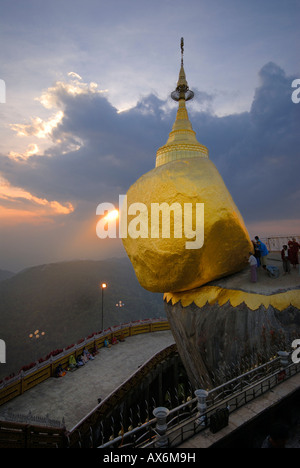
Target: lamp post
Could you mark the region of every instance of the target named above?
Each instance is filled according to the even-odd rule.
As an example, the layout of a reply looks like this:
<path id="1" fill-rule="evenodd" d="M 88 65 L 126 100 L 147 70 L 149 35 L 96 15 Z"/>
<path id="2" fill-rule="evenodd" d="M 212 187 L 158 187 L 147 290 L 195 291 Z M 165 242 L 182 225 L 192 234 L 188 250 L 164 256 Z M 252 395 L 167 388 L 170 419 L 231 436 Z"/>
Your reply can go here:
<path id="1" fill-rule="evenodd" d="M 104 289 L 108 288 L 107 287 L 107 284 L 106 283 L 102 283 L 101 285 L 102 293 L 102 332 L 103 330 L 103 310 L 104 298 L 103 300 L 104 296 Z"/>

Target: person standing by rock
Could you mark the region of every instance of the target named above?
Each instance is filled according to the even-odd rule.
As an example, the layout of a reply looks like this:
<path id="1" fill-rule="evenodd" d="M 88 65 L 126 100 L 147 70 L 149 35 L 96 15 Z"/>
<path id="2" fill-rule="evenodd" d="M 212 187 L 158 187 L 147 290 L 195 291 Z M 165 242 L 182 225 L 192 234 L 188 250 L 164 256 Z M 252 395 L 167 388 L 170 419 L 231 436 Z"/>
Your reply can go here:
<path id="1" fill-rule="evenodd" d="M 258 263 L 256 258 L 250 251 L 249 253 L 249 261 L 248 259 L 250 266 L 251 278 L 251 282 L 256 283 L 257 281 L 257 269 Z"/>
<path id="2" fill-rule="evenodd" d="M 283 264 L 284 275 L 286 275 L 286 273 L 290 273 L 290 249 L 288 249 L 287 245 L 283 245 L 283 247 L 281 251 L 281 256 Z"/>
<path id="3" fill-rule="evenodd" d="M 266 245 L 260 240 L 258 236 L 255 236 L 255 239 L 260 251 L 261 255 L 260 260 L 262 265 L 265 270 L 266 268 L 266 262 L 267 256 L 269 252 Z"/>
<path id="4" fill-rule="evenodd" d="M 254 240 L 252 240 L 252 242 L 254 250 L 254 255 L 257 261 L 257 267 L 261 266 L 260 265 L 260 260 L 261 254 L 258 244 L 257 246 L 257 242 Z"/>
<path id="5" fill-rule="evenodd" d="M 300 246 L 299 244 L 293 236 L 292 241 L 289 241 L 288 243 L 290 250 L 290 261 L 294 268 L 299 264 L 298 254 Z"/>

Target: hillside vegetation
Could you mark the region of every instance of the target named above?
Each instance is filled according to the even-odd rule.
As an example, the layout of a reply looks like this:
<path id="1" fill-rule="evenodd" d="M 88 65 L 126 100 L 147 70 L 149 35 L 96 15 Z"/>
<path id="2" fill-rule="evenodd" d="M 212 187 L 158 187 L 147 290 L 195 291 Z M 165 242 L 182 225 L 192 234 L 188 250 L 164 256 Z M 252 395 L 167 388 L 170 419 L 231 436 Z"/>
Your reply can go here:
<path id="1" fill-rule="evenodd" d="M 17 373 L 22 366 L 44 356 L 53 350 L 64 348 L 93 333 L 101 330 L 102 318 L 101 283 L 106 282 L 108 286 L 104 293 L 104 328 L 123 323 L 144 318 L 165 317 L 163 305 L 162 294 L 154 294 L 143 289 L 139 284 L 130 261 L 126 258 L 101 261 L 74 261 L 49 264 L 32 267 L 0 282 L 0 315 L 1 319 L 0 336 L 6 343 L 6 364 L 0 364 L 0 379 L 12 373 Z M 36 329 L 46 334 L 38 339 L 29 337 Z M 124 307 L 120 308 L 115 305 L 120 301 L 124 302 Z"/>
<path id="2" fill-rule="evenodd" d="M 10 272 L 12 271 L 2 270 L 0 268 L 0 281 L 2 281 L 6 279 L 11 278 L 16 273 Z"/>

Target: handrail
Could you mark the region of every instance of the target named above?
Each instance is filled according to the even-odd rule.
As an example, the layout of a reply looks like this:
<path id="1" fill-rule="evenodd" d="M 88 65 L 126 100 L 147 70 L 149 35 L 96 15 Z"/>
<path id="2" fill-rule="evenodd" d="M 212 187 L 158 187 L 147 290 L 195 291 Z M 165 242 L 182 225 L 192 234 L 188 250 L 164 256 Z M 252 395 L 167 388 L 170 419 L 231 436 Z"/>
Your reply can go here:
<path id="1" fill-rule="evenodd" d="M 184 441 L 183 436 L 184 429 L 192 425 L 194 434 L 209 427 L 210 414 L 219 408 L 228 406 L 230 402 L 235 400 L 235 406 L 234 410 L 231 403 L 230 413 L 234 411 L 250 401 L 256 398 L 256 394 L 255 389 L 260 387 L 261 390 L 258 396 L 273 388 L 294 375 L 300 371 L 300 364 L 293 363 L 283 368 L 280 366 L 270 374 L 255 381 L 251 380 L 246 385 L 248 376 L 253 376 L 266 367 L 280 364 L 280 358 L 276 358 L 270 362 L 264 364 L 241 375 L 215 388 L 208 391 L 207 402 L 207 409 L 201 416 L 201 421 L 200 423 L 197 405 L 198 401 L 197 397 L 194 398 L 169 411 L 167 419 L 168 430 L 166 434 L 170 440 L 172 432 L 179 431 L 181 436 L 180 444 Z M 121 441 L 124 443 L 126 439 L 141 433 L 145 434 L 148 430 L 152 435 L 156 435 L 155 426 L 157 419 L 153 418 L 145 424 L 97 447 L 102 448 L 116 447 Z M 239 381 L 243 385 L 238 391 L 236 386 L 232 393 L 221 399 L 217 404 L 213 394 L 219 394 L 227 387 Z M 137 445 L 136 441 L 127 443 L 133 447 L 148 448 L 153 447 L 157 441 L 157 436 L 153 440 L 146 442 L 142 445 Z M 181 411 L 185 411 L 186 416 L 184 420 L 179 421 L 179 416 L 184 416 Z M 176 446 L 175 438 L 169 446 Z M 247 398 L 247 392 L 252 392 L 251 398 Z M 284 378 L 281 378 L 281 372 L 284 372 Z M 266 390 L 263 388 L 267 382 Z M 239 403 L 239 397 L 243 397 Z M 178 417 L 174 417 L 177 412 Z M 205 425 L 202 421 L 206 421 Z"/>

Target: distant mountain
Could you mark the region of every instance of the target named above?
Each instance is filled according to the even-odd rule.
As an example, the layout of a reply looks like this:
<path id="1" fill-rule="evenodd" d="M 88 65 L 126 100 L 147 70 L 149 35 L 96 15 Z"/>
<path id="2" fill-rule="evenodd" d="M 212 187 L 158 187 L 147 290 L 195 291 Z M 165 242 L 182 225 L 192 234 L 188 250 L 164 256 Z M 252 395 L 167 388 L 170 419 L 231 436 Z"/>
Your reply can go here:
<path id="1" fill-rule="evenodd" d="M 2 270 L 0 268 L 0 282 L 4 280 L 8 279 L 15 275 L 16 274 L 10 271 L 4 270 Z"/>
<path id="2" fill-rule="evenodd" d="M 104 328 L 114 325 L 144 318 L 165 317 L 162 294 L 154 294 L 143 289 L 139 284 L 131 264 L 128 258 L 122 258 L 99 261 L 75 261 L 49 264 L 32 267 L 25 270 L 0 283 L 0 338 L 6 342 L 6 364 L 0 364 L 0 379 L 12 373 L 17 373 L 21 367 L 46 355 L 53 350 L 64 348 L 93 333 L 101 330 L 102 318 L 101 283 L 106 282 L 108 286 L 105 290 L 103 306 L 104 314 Z M 46 334 L 37 339 L 28 336 L 36 330 Z M 115 306 L 120 300 L 125 304 L 122 308 Z"/>

